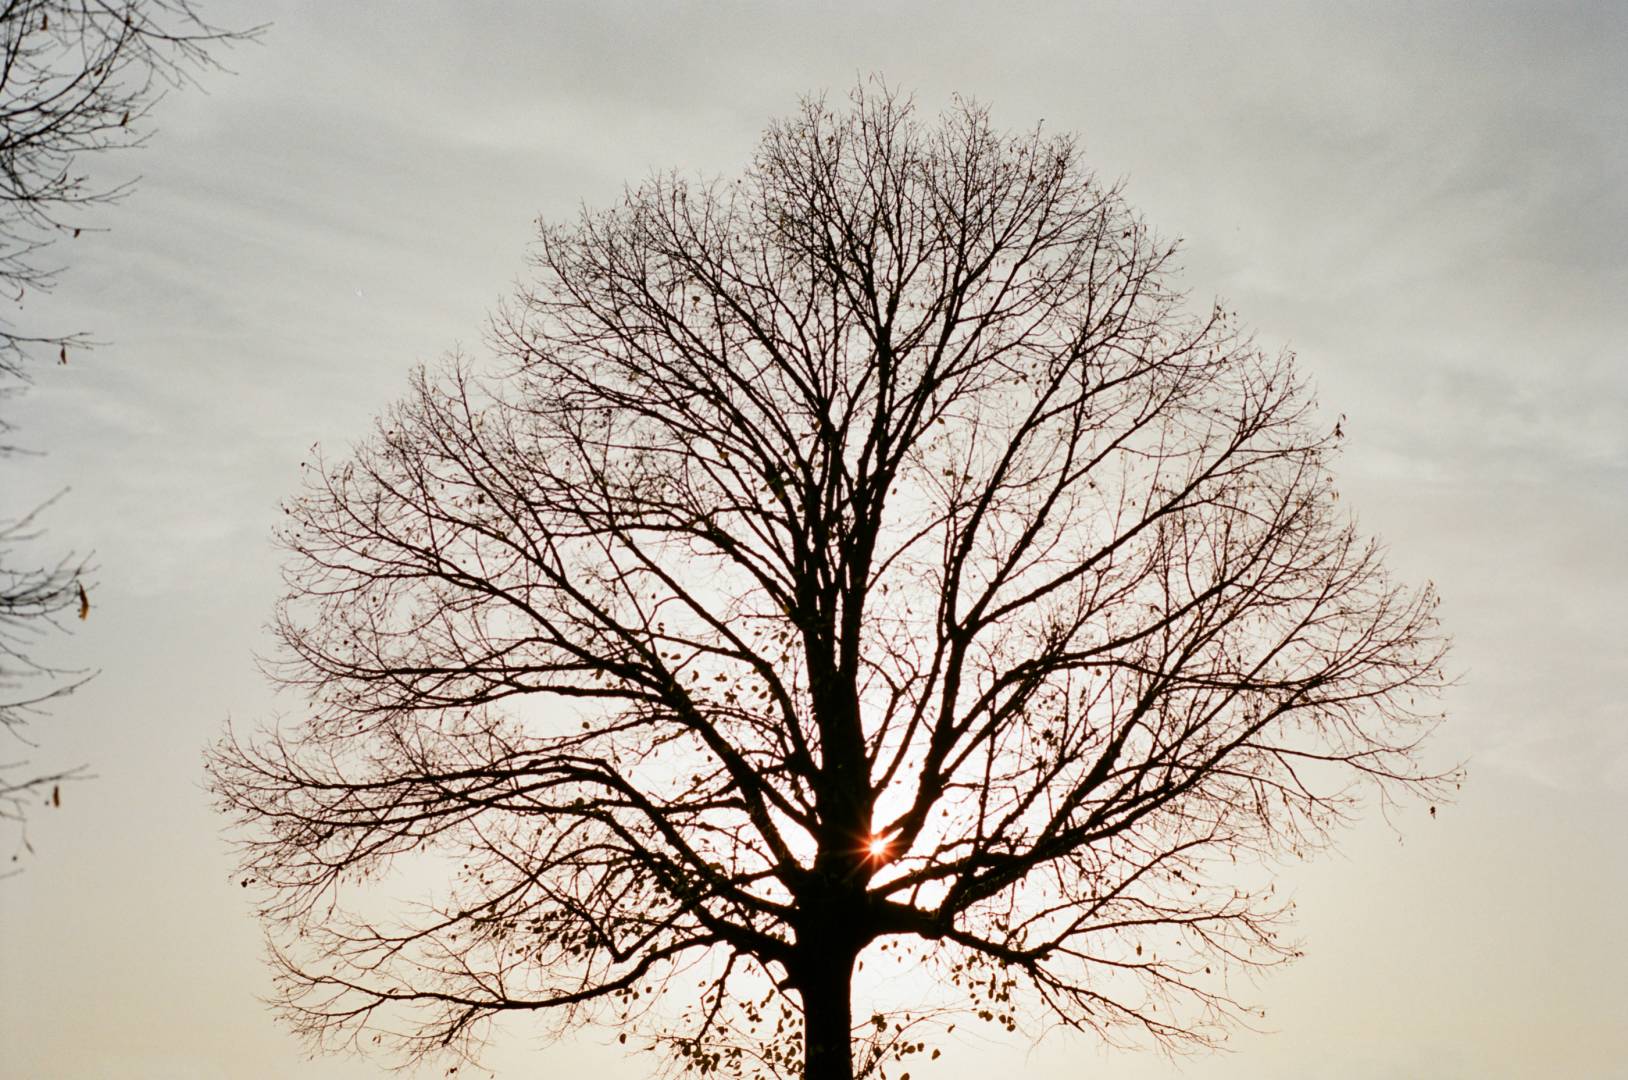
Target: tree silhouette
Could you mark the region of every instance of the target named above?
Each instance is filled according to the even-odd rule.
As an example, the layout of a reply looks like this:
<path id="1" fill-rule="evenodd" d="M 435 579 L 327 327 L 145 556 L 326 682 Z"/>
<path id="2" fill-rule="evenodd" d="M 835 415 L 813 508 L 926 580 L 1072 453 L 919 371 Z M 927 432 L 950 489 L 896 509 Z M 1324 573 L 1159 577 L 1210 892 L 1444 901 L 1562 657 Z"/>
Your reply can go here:
<path id="1" fill-rule="evenodd" d="M 88 615 L 89 603 L 81 578 L 86 571 L 85 563 L 71 554 L 48 566 L 19 561 L 20 554 L 38 538 L 37 511 L 15 520 L 0 520 L 0 731 L 10 744 L 0 762 L 0 818 L 22 832 L 30 805 L 40 798 L 59 804 L 61 783 L 84 777 L 83 769 L 71 768 L 41 772 L 31 769 L 27 760 L 10 760 L 15 745 L 31 746 L 26 730 L 30 721 L 39 715 L 50 702 L 72 692 L 89 677 L 86 672 L 55 667 L 37 658 L 34 648 L 43 635 L 61 628 L 60 617 L 71 608 Z M 19 853 L 9 855 L 13 865 L 21 859 Z M 20 838 L 25 851 L 29 846 L 25 834 Z M 0 872 L 0 878 L 11 876 L 10 868 Z"/>
<path id="2" fill-rule="evenodd" d="M 211 50 L 257 36 L 262 28 L 229 32 L 204 21 L 194 0 L 10 0 L 0 5 L 0 254 L 0 283 L 19 306 L 28 292 L 53 288 L 59 268 L 46 259 L 59 240 L 80 237 L 88 208 L 119 200 L 131 184 L 98 184 L 90 177 L 84 156 L 139 147 L 149 134 L 148 116 L 165 89 L 190 82 L 194 72 L 218 66 Z M 89 344 L 83 334 L 40 333 L 18 327 L 9 311 L 0 321 L 0 376 L 21 380 L 35 350 L 65 362 L 69 351 Z"/>
<path id="3" fill-rule="evenodd" d="M 927 1049 L 924 1023 L 968 1012 L 1010 1030 L 1028 1018 L 1170 1043 L 1209 1042 L 1243 1013 L 1230 985 L 1237 972 L 1291 955 L 1263 857 L 1316 847 L 1367 789 L 1429 793 L 1446 778 L 1423 771 L 1415 753 L 1433 720 L 1415 708 L 1441 681 L 1431 591 L 1393 585 L 1372 545 L 1339 514 L 1327 463 L 1336 437 L 1318 426 L 1289 356 L 1267 356 L 1221 312 L 1190 315 L 1167 281 L 1173 250 L 1082 168 L 1073 141 L 993 131 L 983 108 L 960 102 L 938 124 L 922 124 L 907 100 L 861 87 L 847 112 L 815 102 L 767 131 L 752 167 L 738 181 L 651 180 L 606 211 L 542 229 L 533 285 L 493 321 L 500 370 L 481 377 L 461 360 L 416 376 L 410 393 L 351 456 L 314 461 L 304 493 L 287 505 L 288 597 L 279 609 L 274 675 L 310 700 L 298 718 L 243 739 L 229 733 L 211 757 L 212 785 L 241 827 L 243 883 L 258 888 L 274 934 L 280 1004 L 297 1029 L 319 1044 L 472 1053 L 501 1014 L 539 1010 L 562 1026 L 587 1017 L 666 1047 L 679 1064 L 706 1074 L 876 1075 Z M 851 1007 L 856 970 L 902 967 Z"/>
<path id="4" fill-rule="evenodd" d="M 25 327 L 18 317 L 27 295 L 52 290 L 60 268 L 50 257 L 58 241 L 78 239 L 90 208 L 117 201 L 131 185 L 95 183 L 84 156 L 140 146 L 149 132 L 147 117 L 165 88 L 185 84 L 197 70 L 216 66 L 210 50 L 258 35 L 259 28 L 227 32 L 204 21 L 192 0 L 3 0 L 0 4 L 0 289 L 12 306 L 0 310 L 0 405 L 24 391 L 40 355 L 60 364 L 91 344 L 86 334 Z M 7 507 L 0 518 L 0 730 L 8 743 L 0 753 L 0 818 L 22 824 L 28 804 L 48 792 L 51 803 L 59 800 L 58 784 L 83 774 L 75 769 L 40 772 L 12 756 L 18 746 L 32 747 L 26 729 L 47 704 L 83 685 L 90 673 L 41 660 L 36 648 L 42 638 L 59 629 L 65 612 L 89 613 L 87 558 L 72 553 L 43 559 L 33 554 L 41 508 Z M 9 441 L 15 425 L 0 411 L 0 460 L 20 453 Z"/>

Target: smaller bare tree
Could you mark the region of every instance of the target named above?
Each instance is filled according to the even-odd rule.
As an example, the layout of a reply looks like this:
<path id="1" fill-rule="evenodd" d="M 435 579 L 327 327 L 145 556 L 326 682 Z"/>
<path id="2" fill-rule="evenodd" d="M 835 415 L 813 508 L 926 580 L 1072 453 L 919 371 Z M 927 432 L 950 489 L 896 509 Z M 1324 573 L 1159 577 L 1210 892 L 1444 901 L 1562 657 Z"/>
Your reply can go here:
<path id="1" fill-rule="evenodd" d="M 165 89 L 190 83 L 198 70 L 219 66 L 212 49 L 257 35 L 258 29 L 228 32 L 205 21 L 192 0 L 9 0 L 0 11 L 0 247 L 0 283 L 19 305 L 28 291 L 50 289 L 61 268 L 46 255 L 61 238 L 76 237 L 86 228 L 82 214 L 90 207 L 115 201 L 128 192 L 132 183 L 97 184 L 87 172 L 86 155 L 140 146 L 150 134 L 147 119 Z M 20 328 L 9 314 L 0 323 L 0 373 L 20 378 L 30 347 L 45 346 L 64 360 L 70 347 L 85 344 L 84 334 L 37 333 Z"/>
<path id="2" fill-rule="evenodd" d="M 0 755 L 0 819 L 21 828 L 29 805 L 43 795 L 53 802 L 60 801 L 60 783 L 83 776 L 81 768 L 38 773 L 32 769 L 26 752 L 33 748 L 25 727 L 51 701 L 72 692 L 90 676 L 86 671 L 59 668 L 39 659 L 35 647 L 42 636 L 61 628 L 61 617 L 76 608 L 81 616 L 88 614 L 88 598 L 83 585 L 84 562 L 70 555 L 44 566 L 18 562 L 37 535 L 34 512 L 16 520 L 0 520 L 0 728 L 16 756 Z M 28 851 L 26 834 L 20 835 L 21 846 Z M 18 852 L 8 856 L 13 864 L 19 860 Z"/>
<path id="3" fill-rule="evenodd" d="M 123 197 L 133 182 L 98 183 L 88 172 L 87 156 L 139 147 L 149 135 L 148 116 L 166 89 L 187 84 L 201 70 L 217 66 L 217 47 L 255 37 L 260 28 L 228 32 L 205 21 L 193 0 L 0 0 L 0 294 L 0 459 L 14 459 L 25 451 L 10 442 L 15 425 L 5 410 L 28 385 L 31 365 L 42 357 L 62 363 L 91 343 L 86 332 L 23 327 L 18 315 L 28 294 L 52 289 L 62 268 L 53 255 L 59 240 L 78 238 L 89 226 L 87 211 Z M 80 773 L 76 770 L 36 773 L 27 759 L 27 725 L 49 703 L 81 685 L 89 673 L 44 661 L 37 650 L 43 637 L 63 628 L 62 616 L 75 611 L 81 619 L 89 612 L 85 559 L 72 553 L 42 559 L 36 554 L 42 505 L 30 508 L 0 507 L 0 731 L 11 745 L 0 750 L 0 818 L 21 824 L 33 799 L 47 791 L 52 802 L 60 798 L 57 784 Z"/>

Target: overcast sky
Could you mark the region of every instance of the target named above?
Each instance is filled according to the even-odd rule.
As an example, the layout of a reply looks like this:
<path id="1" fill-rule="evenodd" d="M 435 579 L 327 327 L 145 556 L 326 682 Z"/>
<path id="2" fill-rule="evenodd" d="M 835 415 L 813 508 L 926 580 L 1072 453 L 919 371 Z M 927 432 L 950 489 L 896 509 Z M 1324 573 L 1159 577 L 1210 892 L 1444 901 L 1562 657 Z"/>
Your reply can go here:
<path id="1" fill-rule="evenodd" d="M 410 367 L 459 346 L 479 352 L 485 315 L 521 275 L 535 220 L 609 202 L 654 169 L 727 176 L 743 168 L 764 125 L 813 90 L 840 97 L 858 76 L 879 72 L 933 114 L 957 91 L 991 104 L 997 124 L 1079 133 L 1089 161 L 1167 236 L 1184 239 L 1182 282 L 1200 304 L 1222 296 L 1267 346 L 1296 349 L 1328 416 L 1347 415 L 1340 490 L 1404 577 L 1438 583 L 1457 676 L 1435 760 L 1470 765 L 1461 799 L 1438 814 L 1369 815 L 1333 855 L 1287 872 L 1308 956 L 1258 984 L 1262 1033 L 1240 1032 L 1223 1054 L 1182 1061 L 1102 1050 L 1084 1036 L 954 1043 L 917 1080 L 1016 1073 L 1040 1077 L 1626 1077 L 1628 802 L 1628 355 L 1628 7 L 1601 5 L 618 4 L 205 4 L 225 24 L 274 20 L 262 43 L 230 54 L 235 72 L 162 101 L 148 148 L 95 166 L 109 179 L 140 172 L 139 190 L 72 247 L 58 294 L 25 313 L 40 326 L 90 329 L 106 346 L 45 370 L 15 412 L 22 440 L 50 456 L 0 464 L 4 514 L 70 486 L 48 519 L 52 543 L 96 551 L 92 615 L 53 656 L 103 671 L 37 728 L 40 765 L 91 764 L 98 775 L 34 817 L 27 874 L 0 883 L 0 1074 L 31 1078 L 343 1078 L 381 1077 L 384 1063 L 349 1057 L 309 1063 L 258 1001 L 269 985 L 257 928 L 202 783 L 201 752 L 230 719 L 248 726 L 296 704 L 275 698 L 252 661 L 280 585 L 268 531 L 312 443 L 341 451 L 404 388 Z M 604 1030 L 548 1047 L 515 1021 L 489 1055 L 499 1076 L 649 1076 Z"/>

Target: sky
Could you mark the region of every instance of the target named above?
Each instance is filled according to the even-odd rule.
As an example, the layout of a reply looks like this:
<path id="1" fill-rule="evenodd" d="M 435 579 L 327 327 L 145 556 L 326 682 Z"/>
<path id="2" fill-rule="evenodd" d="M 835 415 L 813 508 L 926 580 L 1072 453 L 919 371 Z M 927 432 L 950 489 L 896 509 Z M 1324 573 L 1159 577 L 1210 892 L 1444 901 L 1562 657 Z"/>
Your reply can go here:
<path id="1" fill-rule="evenodd" d="M 1165 236 L 1183 240 L 1180 282 L 1202 306 L 1220 296 L 1268 347 L 1295 349 L 1328 418 L 1346 415 L 1340 491 L 1402 577 L 1438 585 L 1455 678 L 1432 760 L 1469 769 L 1459 800 L 1438 810 L 1369 811 L 1332 854 L 1283 870 L 1307 956 L 1263 978 L 1250 995 L 1267 1016 L 1217 1053 L 1182 1059 L 1104 1049 L 1082 1034 L 954 1040 L 916 1077 L 1286 1078 L 1628 1076 L 1628 940 L 1618 915 L 1628 888 L 1628 654 L 1621 623 L 1628 606 L 1628 171 L 1628 8 L 1612 5 L 599 3 L 205 3 L 224 25 L 273 24 L 218 72 L 161 102 L 145 149 L 94 163 L 97 175 L 140 185 L 71 247 L 58 291 L 25 313 L 39 324 L 89 329 L 103 346 L 46 369 L 14 411 L 21 440 L 48 455 L 0 463 L 6 514 L 69 488 L 47 517 L 50 543 L 96 554 L 91 616 L 49 654 L 101 673 L 35 727 L 41 767 L 87 763 L 95 774 L 30 821 L 27 873 L 0 882 L 0 1074 L 31 1078 L 367 1080 L 389 1063 L 350 1056 L 315 1060 L 268 1015 L 261 933 L 233 876 L 230 842 L 203 786 L 202 751 L 230 722 L 249 727 L 297 704 L 273 691 L 254 664 L 281 581 L 269 533 L 312 445 L 340 452 L 406 387 L 410 368 L 460 347 L 479 355 L 485 317 L 523 275 L 536 221 L 607 203 L 655 170 L 728 177 L 746 166 L 762 128 L 813 91 L 839 100 L 856 79 L 876 72 L 934 114 L 958 92 L 989 104 L 998 126 L 1078 133 L 1088 162 Z M 498 1076 L 646 1077 L 653 1068 L 597 1028 L 549 1045 L 518 1021 L 501 1029 L 486 1062 Z"/>

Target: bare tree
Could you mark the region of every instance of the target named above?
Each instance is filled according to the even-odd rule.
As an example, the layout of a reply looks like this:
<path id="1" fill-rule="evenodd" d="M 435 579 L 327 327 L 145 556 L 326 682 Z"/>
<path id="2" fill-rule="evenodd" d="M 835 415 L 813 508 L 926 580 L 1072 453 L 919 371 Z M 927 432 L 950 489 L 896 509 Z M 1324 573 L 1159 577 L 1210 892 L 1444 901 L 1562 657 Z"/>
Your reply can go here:
<path id="1" fill-rule="evenodd" d="M 60 628 L 58 617 L 75 608 L 82 617 L 88 613 L 88 600 L 81 578 L 86 564 L 70 555 L 49 566 L 17 562 L 21 552 L 37 538 L 34 512 L 14 521 L 0 521 L 0 730 L 8 737 L 10 753 L 32 746 L 25 728 L 48 702 L 72 692 L 89 677 L 85 671 L 53 667 L 39 659 L 33 649 L 42 635 Z M 52 802 L 60 802 L 60 783 L 83 776 L 82 769 L 66 769 L 40 773 L 31 769 L 26 754 L 16 758 L 0 755 L 0 818 L 20 828 L 26 820 L 26 808 L 35 798 L 46 797 Z M 28 849 L 27 835 L 20 835 L 21 844 Z M 13 852 L 9 861 L 17 863 L 20 854 Z"/>
<path id="2" fill-rule="evenodd" d="M 148 135 L 147 117 L 165 89 L 189 82 L 197 71 L 217 65 L 210 50 L 229 42 L 251 38 L 260 31 L 225 31 L 204 22 L 192 0 L 0 0 L 0 288 L 13 308 L 0 312 L 0 406 L 23 391 L 41 354 L 62 364 L 91 343 L 85 333 L 30 329 L 19 324 L 18 315 L 28 294 L 52 289 L 60 269 L 49 254 L 59 240 L 80 237 L 90 208 L 119 200 L 130 184 L 98 184 L 89 177 L 84 155 L 138 147 Z M 37 774 L 14 752 L 30 745 L 24 730 L 45 704 L 81 686 L 87 673 L 47 663 L 36 652 L 41 637 L 61 627 L 57 616 L 74 609 L 82 619 L 90 608 L 85 588 L 86 559 L 70 554 L 42 561 L 34 554 L 39 510 L 7 507 L 0 521 L 0 726 L 13 744 L 0 753 L 0 818 L 23 822 L 25 805 L 43 791 L 58 799 L 57 784 L 78 771 Z M 15 425 L 0 411 L 0 460 L 22 452 L 8 442 Z"/>
<path id="3" fill-rule="evenodd" d="M 860 89 L 846 113 L 815 103 L 767 131 L 751 170 L 729 184 L 653 179 L 610 210 L 542 230 L 534 283 L 493 326 L 501 370 L 425 372 L 353 455 L 312 465 L 306 492 L 287 505 L 288 586 L 273 673 L 310 700 L 295 720 L 222 742 L 210 759 L 214 791 L 242 828 L 244 885 L 262 890 L 284 1015 L 317 1045 L 388 1045 L 411 1056 L 476 1050 L 495 1016 L 518 1011 L 620 1022 L 696 1071 L 848 1080 L 928 1049 L 922 1023 L 966 1011 L 1008 1030 L 1032 1020 L 1175 1045 L 1211 1042 L 1243 1014 L 1229 977 L 1289 957 L 1267 858 L 1320 845 L 1364 791 L 1430 793 L 1445 781 L 1417 761 L 1442 658 L 1430 591 L 1399 588 L 1338 509 L 1327 465 L 1338 435 L 1320 426 L 1290 357 L 1264 354 L 1220 310 L 1193 316 L 1167 282 L 1173 250 L 1082 168 L 1071 139 L 996 133 L 982 108 L 960 103 L 934 126 L 890 92 Z M 870 981 L 857 1025 L 852 987 L 865 959 L 888 977 Z"/>
<path id="4" fill-rule="evenodd" d="M 81 216 L 90 207 L 115 201 L 128 191 L 129 184 L 97 184 L 87 175 L 84 155 L 139 147 L 150 133 L 146 121 L 165 88 L 189 83 L 197 70 L 218 66 L 211 49 L 256 35 L 259 30 L 225 31 L 203 20 L 193 0 L 6 0 L 0 10 L 0 282 L 19 305 L 29 290 L 49 290 L 59 271 L 46 255 L 60 238 L 77 238 L 86 226 Z M 65 363 L 68 348 L 85 345 L 84 334 L 39 334 L 19 328 L 9 313 L 0 322 L 0 375 L 22 377 L 30 349 L 43 346 Z"/>

